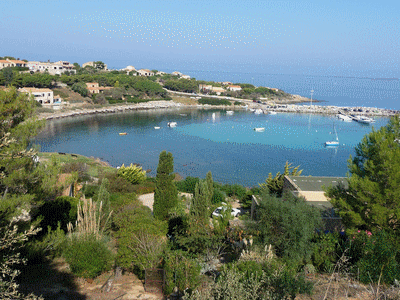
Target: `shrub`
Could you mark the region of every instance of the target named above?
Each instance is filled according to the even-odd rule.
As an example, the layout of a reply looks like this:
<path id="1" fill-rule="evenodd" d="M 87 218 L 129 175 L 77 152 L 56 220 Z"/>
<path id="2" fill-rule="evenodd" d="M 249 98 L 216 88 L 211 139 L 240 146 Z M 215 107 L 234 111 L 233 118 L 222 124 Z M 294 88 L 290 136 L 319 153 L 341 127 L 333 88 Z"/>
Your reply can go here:
<path id="1" fill-rule="evenodd" d="M 308 204 L 303 200 L 289 195 L 284 199 L 269 195 L 267 190 L 261 196 L 260 204 L 257 209 L 257 213 L 258 223 L 249 223 L 249 227 L 258 232 L 263 245 L 271 244 L 275 247 L 277 256 L 283 257 L 288 261 L 298 264 L 309 262 L 312 253 L 312 249 L 310 243 L 316 231 L 322 223 L 320 210 Z"/>
<path id="2" fill-rule="evenodd" d="M 41 224 L 42 228 L 45 228 L 44 233 L 48 232 L 45 230 L 49 227 L 54 231 L 58 226 L 59 223 L 61 227 L 66 233 L 67 229 L 67 225 L 69 222 L 74 223 L 77 218 L 77 205 L 79 200 L 77 198 L 66 196 L 60 196 L 53 200 L 48 201 L 43 204 L 39 209 L 39 215 L 43 217 Z"/>
<path id="3" fill-rule="evenodd" d="M 231 105 L 231 102 L 225 99 L 211 98 L 202 98 L 198 100 L 199 105 L 200 104 L 217 105 Z"/>
<path id="4" fill-rule="evenodd" d="M 196 184 L 201 180 L 197 177 L 195 177 L 187 176 L 184 181 L 183 179 L 182 181 L 176 182 L 176 186 L 179 191 L 182 192 L 190 193 L 194 194 Z"/>
<path id="5" fill-rule="evenodd" d="M 73 236 L 68 241 L 64 250 L 63 255 L 70 267 L 73 274 L 79 277 L 88 278 L 94 278 L 102 273 L 111 269 L 113 262 L 113 256 L 112 252 L 108 247 L 107 242 L 103 239 L 96 239 L 96 237 L 92 235 L 87 235 L 79 238 Z"/>
<path id="6" fill-rule="evenodd" d="M 128 181 L 125 178 L 118 176 L 116 172 L 110 172 L 105 175 L 105 176 L 109 181 L 108 187 L 108 191 L 111 193 L 132 193 L 134 190 L 134 186 Z"/>
<path id="7" fill-rule="evenodd" d="M 71 161 L 73 162 L 69 162 L 65 163 L 62 169 L 64 173 L 68 173 L 77 172 L 78 174 L 78 180 L 82 182 L 83 181 L 88 181 L 90 180 L 90 176 L 88 174 L 88 167 L 86 163 L 78 161 Z"/>
<path id="8" fill-rule="evenodd" d="M 145 182 L 133 186 L 133 190 L 136 194 L 140 195 L 144 194 L 153 193 L 155 190 L 155 183 L 150 181 L 145 181 Z"/>
<path id="9" fill-rule="evenodd" d="M 360 281 L 366 283 L 374 282 L 377 283 L 379 282 L 389 284 L 393 284 L 395 280 L 400 278 L 400 266 L 396 258 L 398 258 L 399 252 L 397 244 L 396 237 L 387 233 L 384 231 L 377 231 L 375 234 L 371 234 L 365 243 L 364 254 L 362 258 L 358 261 L 357 266 L 359 269 Z"/>
<path id="10" fill-rule="evenodd" d="M 145 181 L 146 179 L 146 171 L 142 170 L 142 167 L 131 164 L 130 166 L 125 167 L 124 163 L 117 171 L 117 175 L 122 177 L 126 179 L 129 182 L 133 184 L 139 184 Z"/>
<path id="11" fill-rule="evenodd" d="M 194 260 L 185 256 L 185 252 L 181 251 L 170 251 L 165 254 L 164 259 L 164 263 L 163 267 L 166 273 L 165 290 L 165 295 L 171 294 L 176 287 L 181 294 L 188 289 L 191 290 L 195 289 L 199 285 L 200 279 L 200 265 Z"/>
<path id="12" fill-rule="evenodd" d="M 229 197 L 233 197 L 234 196 L 240 200 L 241 199 L 246 195 L 247 191 L 248 190 L 244 187 L 238 184 L 232 184 L 234 185 L 225 184 L 227 185 L 223 185 L 222 189 Z"/>
<path id="13" fill-rule="evenodd" d="M 165 222 L 155 219 L 152 214 L 151 210 L 140 203 L 133 203 L 124 207 L 114 216 L 114 223 L 116 231 L 115 235 L 118 245 L 117 261 L 118 265 L 136 273 L 139 277 L 143 277 L 145 268 L 156 268 L 160 262 L 161 255 L 166 245 L 167 224 Z"/>
<path id="14" fill-rule="evenodd" d="M 218 204 L 225 201 L 226 197 L 226 194 L 218 188 L 214 188 L 214 191 L 213 196 L 211 200 L 212 204 Z"/>
<path id="15" fill-rule="evenodd" d="M 337 233 L 330 233 L 326 234 L 320 233 L 313 239 L 313 244 L 312 263 L 319 271 L 326 272 L 331 269 L 331 267 L 335 264 L 338 259 L 337 249 L 339 241 Z"/>

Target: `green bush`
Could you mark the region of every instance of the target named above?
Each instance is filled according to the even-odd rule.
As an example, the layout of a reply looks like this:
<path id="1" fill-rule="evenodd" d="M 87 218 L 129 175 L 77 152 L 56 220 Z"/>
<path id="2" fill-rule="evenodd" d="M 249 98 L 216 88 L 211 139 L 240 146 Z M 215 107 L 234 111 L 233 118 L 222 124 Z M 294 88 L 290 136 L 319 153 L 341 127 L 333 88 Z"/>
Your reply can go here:
<path id="1" fill-rule="evenodd" d="M 39 216 L 42 216 L 41 227 L 44 228 L 43 233 L 47 233 L 47 228 L 49 227 L 54 231 L 58 226 L 59 222 L 61 227 L 66 233 L 67 229 L 67 225 L 69 222 L 74 223 L 77 217 L 77 205 L 79 201 L 77 198 L 66 196 L 60 196 L 53 200 L 48 201 L 43 204 L 39 209 Z"/>
<path id="2" fill-rule="evenodd" d="M 110 199 L 111 207 L 114 211 L 118 211 L 121 207 L 126 206 L 130 204 L 138 204 L 140 203 L 137 197 L 136 193 L 114 193 L 110 195 Z"/>
<path id="3" fill-rule="evenodd" d="M 365 243 L 364 248 L 364 256 L 358 261 L 357 266 L 359 269 L 359 277 L 361 282 L 366 283 L 377 282 L 385 283 L 390 285 L 394 283 L 394 280 L 400 278 L 400 265 L 397 259 L 399 258 L 398 242 L 396 237 L 383 231 L 378 231 L 373 235 L 371 232 Z"/>
<path id="4" fill-rule="evenodd" d="M 142 279 L 146 268 L 155 268 L 159 266 L 161 256 L 166 246 L 167 223 L 154 218 L 150 209 L 140 203 L 136 202 L 121 208 L 114 217 L 115 235 L 118 244 L 117 261 L 118 265 L 128 270 L 133 271 Z"/>
<path id="5" fill-rule="evenodd" d="M 211 98 L 202 98 L 198 100 L 199 105 L 200 104 L 217 105 L 231 105 L 231 102 L 225 99 Z"/>
<path id="6" fill-rule="evenodd" d="M 214 192 L 211 201 L 212 204 L 218 204 L 225 201 L 226 197 L 226 194 L 218 188 L 214 188 Z"/>
<path id="7" fill-rule="evenodd" d="M 235 197 L 239 199 L 240 200 L 246 196 L 247 190 L 246 188 L 238 184 L 228 185 L 230 184 L 226 184 L 222 186 L 222 190 L 230 197 Z"/>
<path id="8" fill-rule="evenodd" d="M 302 199 L 289 195 L 285 198 L 279 198 L 270 195 L 268 191 L 264 191 L 260 198 L 260 204 L 257 209 L 257 222 L 248 224 L 259 236 L 262 245 L 271 244 L 275 247 L 277 255 L 292 263 L 301 265 L 310 261 L 312 252 L 311 241 L 314 236 L 316 229 L 320 228 L 322 222 L 320 210 L 308 204 Z"/>
<path id="9" fill-rule="evenodd" d="M 131 164 L 130 165 L 130 166 L 125 167 L 124 163 L 119 169 L 118 168 L 117 175 L 122 177 L 126 179 L 129 182 L 133 184 L 139 184 L 145 181 L 146 179 L 146 171 L 142 170 L 142 167 Z"/>
<path id="10" fill-rule="evenodd" d="M 63 255 L 70 267 L 73 274 L 79 277 L 88 278 L 94 278 L 102 273 L 111 269 L 114 260 L 112 251 L 109 248 L 107 242 L 103 239 L 98 240 L 95 236 L 89 235 L 81 238 L 71 237 L 67 242 L 64 250 Z"/>
<path id="11" fill-rule="evenodd" d="M 268 280 L 268 289 L 270 293 L 272 299 L 295 299 L 298 294 L 311 294 L 313 287 L 313 282 L 306 281 L 304 273 L 297 273 L 295 269 L 289 267 L 284 265 L 281 265 L 276 262 L 264 264 L 263 269 Z"/>
<path id="12" fill-rule="evenodd" d="M 95 185 L 85 184 L 82 189 L 84 194 L 86 198 L 91 198 L 96 194 L 98 193 L 99 189 L 99 185 Z"/>
<path id="13" fill-rule="evenodd" d="M 334 266 L 338 259 L 338 255 L 337 248 L 339 244 L 339 240 L 338 233 L 329 233 L 327 234 L 321 233 L 317 235 L 313 240 L 313 244 L 312 263 L 318 270 L 322 272 L 326 272 Z"/>
<path id="14" fill-rule="evenodd" d="M 186 290 L 193 290 L 199 285 L 200 281 L 200 265 L 194 260 L 185 256 L 185 251 L 170 251 L 165 254 L 164 259 L 164 263 L 163 267 L 165 271 L 166 275 L 165 288 L 165 294 L 168 295 L 172 293 L 176 286 L 181 295 Z"/>
<path id="15" fill-rule="evenodd" d="M 188 176 L 183 180 L 175 183 L 178 190 L 178 191 L 183 192 L 190 193 L 194 194 L 196 184 L 199 183 L 200 179 L 198 177 L 194 177 Z"/>
<path id="16" fill-rule="evenodd" d="M 132 184 L 126 179 L 122 177 L 117 175 L 117 172 L 110 172 L 105 175 L 105 179 L 106 177 L 109 181 L 108 190 L 111 193 L 130 193 L 134 192 L 134 185 Z"/>
<path id="17" fill-rule="evenodd" d="M 155 190 L 155 183 L 150 181 L 146 181 L 140 184 L 137 184 L 133 186 L 133 190 L 136 194 L 140 195 L 144 194 L 153 193 Z"/>

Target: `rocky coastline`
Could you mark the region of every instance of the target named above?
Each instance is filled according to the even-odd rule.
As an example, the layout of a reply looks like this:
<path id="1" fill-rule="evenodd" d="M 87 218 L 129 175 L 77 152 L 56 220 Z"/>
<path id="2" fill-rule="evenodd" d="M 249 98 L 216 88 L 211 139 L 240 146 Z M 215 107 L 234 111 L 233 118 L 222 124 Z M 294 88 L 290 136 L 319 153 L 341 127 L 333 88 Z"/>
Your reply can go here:
<path id="1" fill-rule="evenodd" d="M 185 105 L 185 104 L 162 100 L 163 101 L 154 101 L 136 104 L 128 104 L 95 108 L 84 108 L 65 111 L 56 111 L 53 113 L 43 113 L 39 114 L 39 119 L 50 120 L 77 116 L 99 114 L 114 113 L 138 110 L 159 109 L 167 109 L 187 107 L 202 109 L 211 109 L 215 108 L 229 110 L 260 109 L 267 114 L 272 111 L 285 113 L 301 113 L 324 114 L 336 114 L 340 113 L 350 115 L 359 115 L 374 116 L 389 117 L 400 113 L 399 111 L 386 109 L 365 107 L 343 107 L 333 106 L 311 105 L 285 104 L 268 105 L 246 100 L 240 101 L 245 105 L 225 106 L 201 105 Z"/>

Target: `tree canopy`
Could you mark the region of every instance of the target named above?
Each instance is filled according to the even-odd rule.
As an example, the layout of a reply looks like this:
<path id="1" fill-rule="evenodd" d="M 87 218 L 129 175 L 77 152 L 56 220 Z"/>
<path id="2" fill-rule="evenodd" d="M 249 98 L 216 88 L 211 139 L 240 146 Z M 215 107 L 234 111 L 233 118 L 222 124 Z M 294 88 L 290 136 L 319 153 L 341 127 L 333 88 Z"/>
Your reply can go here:
<path id="1" fill-rule="evenodd" d="M 331 198 L 331 202 L 338 210 L 344 224 L 349 228 L 357 228 L 363 230 L 384 229 L 399 234 L 400 216 L 400 128 L 400 120 L 399 116 L 392 117 L 388 124 L 378 130 L 373 129 L 371 133 L 367 134 L 355 148 L 356 155 L 348 159 L 348 166 L 350 174 L 348 178 L 348 189 L 341 186 L 330 188 L 327 192 L 327 196 Z"/>

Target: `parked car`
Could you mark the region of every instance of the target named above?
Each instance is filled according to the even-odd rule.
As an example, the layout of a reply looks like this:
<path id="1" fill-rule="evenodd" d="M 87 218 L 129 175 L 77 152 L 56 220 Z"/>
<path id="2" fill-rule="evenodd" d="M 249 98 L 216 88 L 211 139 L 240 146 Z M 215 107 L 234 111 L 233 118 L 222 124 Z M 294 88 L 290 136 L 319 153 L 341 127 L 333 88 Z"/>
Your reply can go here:
<path id="1" fill-rule="evenodd" d="M 228 207 L 219 206 L 221 207 L 217 207 L 212 214 L 212 216 L 219 217 L 223 216 L 222 215 L 222 212 L 226 210 L 227 208 Z M 240 210 L 232 207 L 231 214 L 233 217 L 237 217 L 240 213 Z"/>

